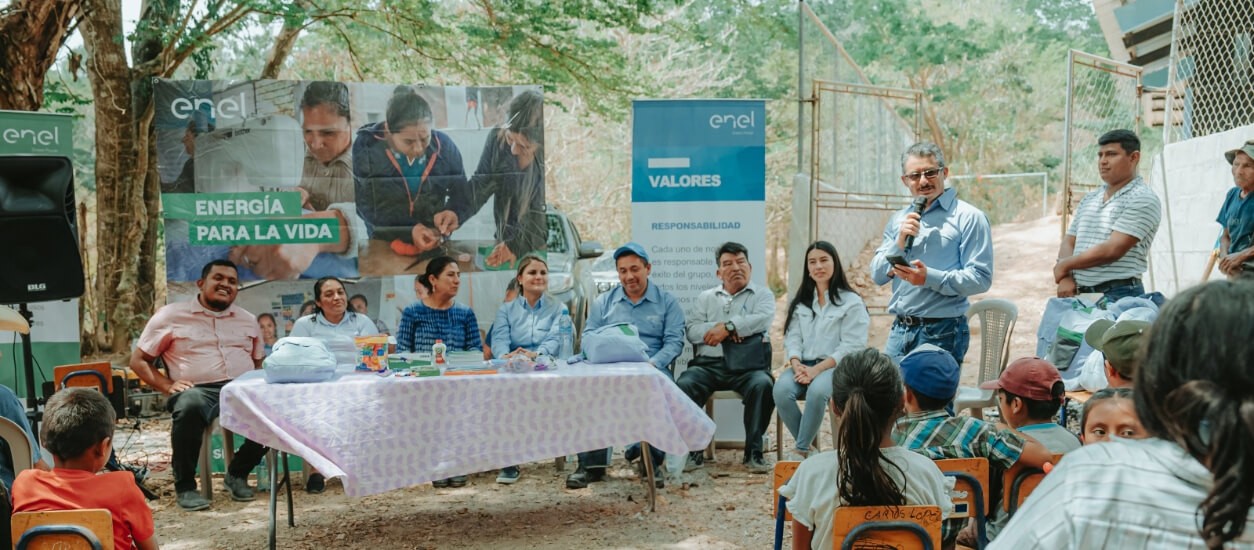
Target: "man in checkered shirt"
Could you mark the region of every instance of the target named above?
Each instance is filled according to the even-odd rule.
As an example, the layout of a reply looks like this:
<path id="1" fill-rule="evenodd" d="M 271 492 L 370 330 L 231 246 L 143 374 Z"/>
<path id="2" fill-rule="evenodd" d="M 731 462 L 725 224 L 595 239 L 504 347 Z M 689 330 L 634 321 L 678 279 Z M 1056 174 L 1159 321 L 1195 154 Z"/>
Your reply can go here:
<path id="1" fill-rule="evenodd" d="M 1140 158 L 1140 140 L 1132 131 L 1121 129 L 1108 132 L 1100 137 L 1098 157 L 1100 176 L 1106 185 L 1087 194 L 1080 203 L 1060 247 L 1054 274 L 1058 297 L 1070 297 L 1078 294 L 1103 293 L 1103 303 L 1111 303 L 1127 296 L 1139 296 L 1145 292 L 1140 278 L 1147 268 L 1147 256 L 1161 218 L 1160 200 L 1136 172 Z"/>

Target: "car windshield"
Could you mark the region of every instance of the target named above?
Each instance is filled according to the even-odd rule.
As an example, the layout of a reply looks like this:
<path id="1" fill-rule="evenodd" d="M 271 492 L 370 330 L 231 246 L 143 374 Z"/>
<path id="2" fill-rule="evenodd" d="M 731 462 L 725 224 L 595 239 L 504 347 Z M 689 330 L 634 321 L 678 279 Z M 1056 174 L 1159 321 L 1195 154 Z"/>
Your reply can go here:
<path id="1" fill-rule="evenodd" d="M 546 214 L 548 230 L 547 245 L 547 251 L 553 253 L 565 254 L 569 252 L 567 239 L 565 237 L 560 216 L 553 214 Z"/>
<path id="2" fill-rule="evenodd" d="M 616 266 L 612 254 L 603 254 L 593 263 L 590 269 L 594 272 L 616 271 Z"/>

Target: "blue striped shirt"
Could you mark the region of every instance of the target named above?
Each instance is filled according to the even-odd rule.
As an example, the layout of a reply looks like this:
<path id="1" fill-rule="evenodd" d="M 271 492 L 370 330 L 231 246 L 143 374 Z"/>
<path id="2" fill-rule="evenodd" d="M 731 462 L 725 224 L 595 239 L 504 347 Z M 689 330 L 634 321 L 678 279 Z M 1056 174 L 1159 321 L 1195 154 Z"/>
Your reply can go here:
<path id="1" fill-rule="evenodd" d="M 489 338 L 494 357 L 500 358 L 518 348 L 545 353 L 550 356 L 556 356 L 560 346 L 559 321 L 563 309 L 561 304 L 548 295 L 542 295 L 533 308 L 528 304 L 526 298 L 521 296 L 510 302 L 501 306 L 497 313 Z"/>
<path id="2" fill-rule="evenodd" d="M 418 301 L 404 309 L 396 335 L 398 352 L 429 352 L 437 339 L 442 340 L 450 352 L 459 351 L 480 350 L 482 346 L 477 320 L 472 309 L 460 303 L 454 303 L 450 309 L 433 309 Z"/>
<path id="3" fill-rule="evenodd" d="M 906 255 L 896 244 L 902 218 L 914 210 L 912 205 L 897 211 L 889 220 L 883 233 L 883 239 L 872 260 L 870 268 L 872 278 L 878 286 L 892 281 L 892 295 L 888 309 L 892 314 L 936 318 L 950 318 L 964 315 L 969 305 L 967 297 L 987 291 L 991 286 L 994 267 L 994 257 L 990 225 L 987 216 L 977 208 L 957 198 L 955 188 L 945 190 L 922 215 L 919 234 L 910 253 Z M 904 255 L 907 261 L 921 260 L 927 268 L 924 285 L 918 286 L 889 275 L 893 268 L 886 258 L 892 255 Z"/>

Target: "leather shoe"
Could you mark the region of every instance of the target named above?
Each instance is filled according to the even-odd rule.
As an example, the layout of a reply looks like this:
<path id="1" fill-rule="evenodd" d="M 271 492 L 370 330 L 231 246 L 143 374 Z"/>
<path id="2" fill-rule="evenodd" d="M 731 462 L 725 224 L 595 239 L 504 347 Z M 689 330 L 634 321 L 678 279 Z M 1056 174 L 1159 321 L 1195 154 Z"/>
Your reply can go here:
<path id="1" fill-rule="evenodd" d="M 319 494 L 325 491 L 325 477 L 319 473 L 312 473 L 309 477 L 305 484 L 305 491 L 311 494 Z"/>
<path id="2" fill-rule="evenodd" d="M 605 469 L 601 468 L 587 469 L 581 466 L 577 470 L 566 478 L 566 487 L 569 489 L 580 489 L 585 488 L 591 483 L 604 481 Z"/>

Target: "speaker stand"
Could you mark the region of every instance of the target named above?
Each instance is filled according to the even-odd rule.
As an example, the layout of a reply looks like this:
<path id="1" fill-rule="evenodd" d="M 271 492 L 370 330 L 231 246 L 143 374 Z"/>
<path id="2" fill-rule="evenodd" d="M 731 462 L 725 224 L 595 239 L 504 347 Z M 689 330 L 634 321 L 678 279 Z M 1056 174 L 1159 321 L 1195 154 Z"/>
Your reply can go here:
<path id="1" fill-rule="evenodd" d="M 22 347 L 24 355 L 24 361 L 25 381 L 28 415 L 31 427 L 33 433 L 38 434 L 39 430 L 38 424 L 41 418 L 41 414 L 39 410 L 39 400 L 35 389 L 36 385 L 34 378 L 35 372 L 32 345 L 30 331 L 21 334 Z M 33 314 L 29 309 L 27 303 L 19 303 L 19 313 L 27 322 L 29 326 L 34 327 Z"/>

